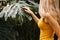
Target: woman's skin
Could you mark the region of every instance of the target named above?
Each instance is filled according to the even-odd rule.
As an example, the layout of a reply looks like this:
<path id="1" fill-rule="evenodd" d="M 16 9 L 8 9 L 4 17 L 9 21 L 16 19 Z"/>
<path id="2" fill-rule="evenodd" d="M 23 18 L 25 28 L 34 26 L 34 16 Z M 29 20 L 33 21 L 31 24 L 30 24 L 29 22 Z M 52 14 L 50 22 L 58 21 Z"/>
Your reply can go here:
<path id="1" fill-rule="evenodd" d="M 47 12 L 45 12 L 46 14 L 43 14 L 39 16 L 44 17 L 44 18 L 46 21 L 44 21 L 45 22 L 47 21 L 50 26 L 54 31 L 58 37 L 58 40 L 60 40 L 60 26 L 58 22 L 58 20 L 59 18 L 56 15 L 54 15 L 54 12 L 56 14 L 60 13 L 58 12 L 59 10 L 57 11 L 58 8 L 58 6 L 56 5 L 56 3 L 58 4 L 58 1 L 57 0 L 54 1 L 57 2 L 55 3 L 55 7 L 57 8 L 52 10 L 47 11 L 48 9 L 46 7 L 44 7 L 46 5 L 42 4 L 43 7 L 46 8 L 45 11 L 47 11 Z M 38 24 L 39 21 L 39 18 L 28 7 L 23 7 L 24 11 L 30 14 L 33 18 L 35 22 Z M 40 1 L 40 3 L 43 3 L 41 2 L 42 0 Z M 56 10 L 56 11 L 53 11 L 53 10 Z M 44 2 L 45 0 L 43 0 Z M 50 5 L 48 5 L 50 7 Z M 52 5 L 52 7 L 54 6 Z M 53 15 L 51 15 L 52 13 Z M 57 13 L 56 12 L 57 11 Z M 46 10 L 47 9 L 47 10 Z M 40 13 L 41 14 L 41 13 Z"/>
<path id="2" fill-rule="evenodd" d="M 60 26 L 56 19 L 54 19 L 48 12 L 46 17 L 45 15 L 45 17 L 48 22 L 50 26 L 55 32 L 58 37 L 58 40 L 60 40 Z"/>
<path id="3" fill-rule="evenodd" d="M 23 7 L 24 11 L 28 13 L 33 17 L 34 21 L 38 24 L 39 18 L 27 7 Z"/>
<path id="4" fill-rule="evenodd" d="M 52 28 L 55 32 L 58 37 L 58 40 L 60 39 L 60 26 L 55 18 L 53 18 L 48 12 L 45 16 L 44 14 L 44 17 Z M 31 15 L 37 24 L 38 24 L 39 18 L 27 7 L 22 8 L 25 10 L 23 11 L 25 11 Z"/>

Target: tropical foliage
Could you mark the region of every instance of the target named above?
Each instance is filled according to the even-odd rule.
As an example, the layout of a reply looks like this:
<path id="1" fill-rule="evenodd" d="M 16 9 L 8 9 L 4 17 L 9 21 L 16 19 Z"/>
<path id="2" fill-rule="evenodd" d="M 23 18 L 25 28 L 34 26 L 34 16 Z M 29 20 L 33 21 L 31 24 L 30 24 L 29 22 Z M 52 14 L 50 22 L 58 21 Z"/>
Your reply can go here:
<path id="1" fill-rule="evenodd" d="M 33 20 L 32 17 L 28 14 L 26 12 L 23 11 L 22 7 L 25 7 L 26 6 L 26 7 L 29 7 L 34 13 L 37 13 L 38 12 L 38 4 L 32 1 L 28 1 L 27 0 L 25 1 L 25 0 L 16 1 L 16 2 L 13 1 L 11 2 L 11 0 L 10 1 L 12 4 L 3 8 L 3 10 L 0 12 L 0 40 L 37 40 L 35 39 L 36 36 L 34 35 L 35 33 L 34 30 L 37 30 L 35 29 L 36 25 Z M 33 31 L 32 30 L 33 30 Z M 37 33 L 38 33 L 38 32 Z M 38 37 L 37 38 L 38 38 Z"/>

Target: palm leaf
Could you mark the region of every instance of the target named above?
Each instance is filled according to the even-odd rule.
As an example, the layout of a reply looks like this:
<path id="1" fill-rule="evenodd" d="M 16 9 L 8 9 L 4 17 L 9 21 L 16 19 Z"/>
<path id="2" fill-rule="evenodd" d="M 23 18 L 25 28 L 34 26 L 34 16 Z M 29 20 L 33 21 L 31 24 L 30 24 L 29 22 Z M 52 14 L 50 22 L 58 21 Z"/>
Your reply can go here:
<path id="1" fill-rule="evenodd" d="M 20 15 L 18 17 L 18 19 L 20 23 L 21 24 L 22 24 L 24 20 L 23 21 L 23 16 L 27 18 L 27 19 L 31 21 L 32 19 L 32 17 L 24 12 L 22 8 L 23 7 L 28 7 L 32 9 L 39 7 L 35 5 L 37 5 L 37 4 L 33 2 L 29 1 L 31 4 L 34 4 L 32 5 L 27 4 L 25 1 L 20 1 L 17 3 L 13 4 L 9 6 L 4 7 L 4 8 L 0 14 L 0 17 L 3 17 L 4 16 L 6 22 L 9 17 L 14 18 L 16 19 L 16 15 Z"/>
<path id="2" fill-rule="evenodd" d="M 13 4 L 11 4 L 10 6 L 7 6 L 3 8 L 3 10 L 0 12 L 0 40 L 17 40 L 18 35 L 19 36 L 19 34 L 18 31 L 16 30 L 17 25 L 21 27 L 23 25 L 23 23 L 25 23 L 24 25 L 26 25 L 27 21 L 29 21 L 30 22 L 32 20 L 32 17 L 28 14 L 26 12 L 23 11 L 22 7 L 25 7 L 26 6 L 26 7 L 29 7 L 32 11 L 35 10 L 34 12 L 37 12 L 38 11 L 37 9 L 38 9 L 37 6 L 35 4 L 30 2 L 30 1 L 28 1 L 29 2 L 29 4 L 24 1 L 19 1 L 18 3 L 13 3 Z M 36 8 L 34 9 L 34 8 Z M 33 4 L 33 5 L 32 5 Z M 34 6 L 33 6 L 34 5 Z M 35 9 L 36 9 L 36 10 Z"/>

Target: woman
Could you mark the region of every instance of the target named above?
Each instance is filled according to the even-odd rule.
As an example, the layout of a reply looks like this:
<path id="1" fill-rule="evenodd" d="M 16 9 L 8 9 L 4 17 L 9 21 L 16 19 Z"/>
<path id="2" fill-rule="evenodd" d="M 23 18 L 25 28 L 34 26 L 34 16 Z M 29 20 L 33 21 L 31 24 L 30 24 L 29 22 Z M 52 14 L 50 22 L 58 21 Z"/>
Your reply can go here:
<path id="1" fill-rule="evenodd" d="M 39 11 L 39 13 L 41 17 L 40 19 L 35 16 L 34 14 L 29 8 L 25 7 L 23 8 L 24 10 L 25 11 L 31 15 L 32 15 L 33 18 L 37 24 L 40 29 L 40 40 L 54 40 L 54 33 L 56 33 L 58 37 L 59 40 L 59 34 L 60 34 L 59 32 L 58 34 L 59 28 L 60 30 L 59 25 L 57 21 L 59 21 L 56 19 L 60 16 L 58 15 L 59 13 L 58 7 L 59 8 L 58 6 L 60 6 L 55 4 L 58 4 L 58 0 L 40 0 Z M 58 17 L 57 18 L 57 16 L 58 16 Z M 58 26 L 58 27 L 57 28 L 57 26 Z M 57 29 L 58 29 L 58 30 L 57 31 Z"/>

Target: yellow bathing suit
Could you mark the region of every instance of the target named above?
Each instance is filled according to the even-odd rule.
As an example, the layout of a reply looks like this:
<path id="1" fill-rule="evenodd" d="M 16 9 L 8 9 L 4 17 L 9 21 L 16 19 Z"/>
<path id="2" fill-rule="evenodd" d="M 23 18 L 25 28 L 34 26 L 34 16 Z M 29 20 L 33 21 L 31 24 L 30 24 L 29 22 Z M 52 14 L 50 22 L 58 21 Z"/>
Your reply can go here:
<path id="1" fill-rule="evenodd" d="M 40 28 L 40 40 L 54 40 L 54 33 L 50 26 L 43 21 L 43 18 L 41 18 L 38 23 L 38 27 Z"/>

